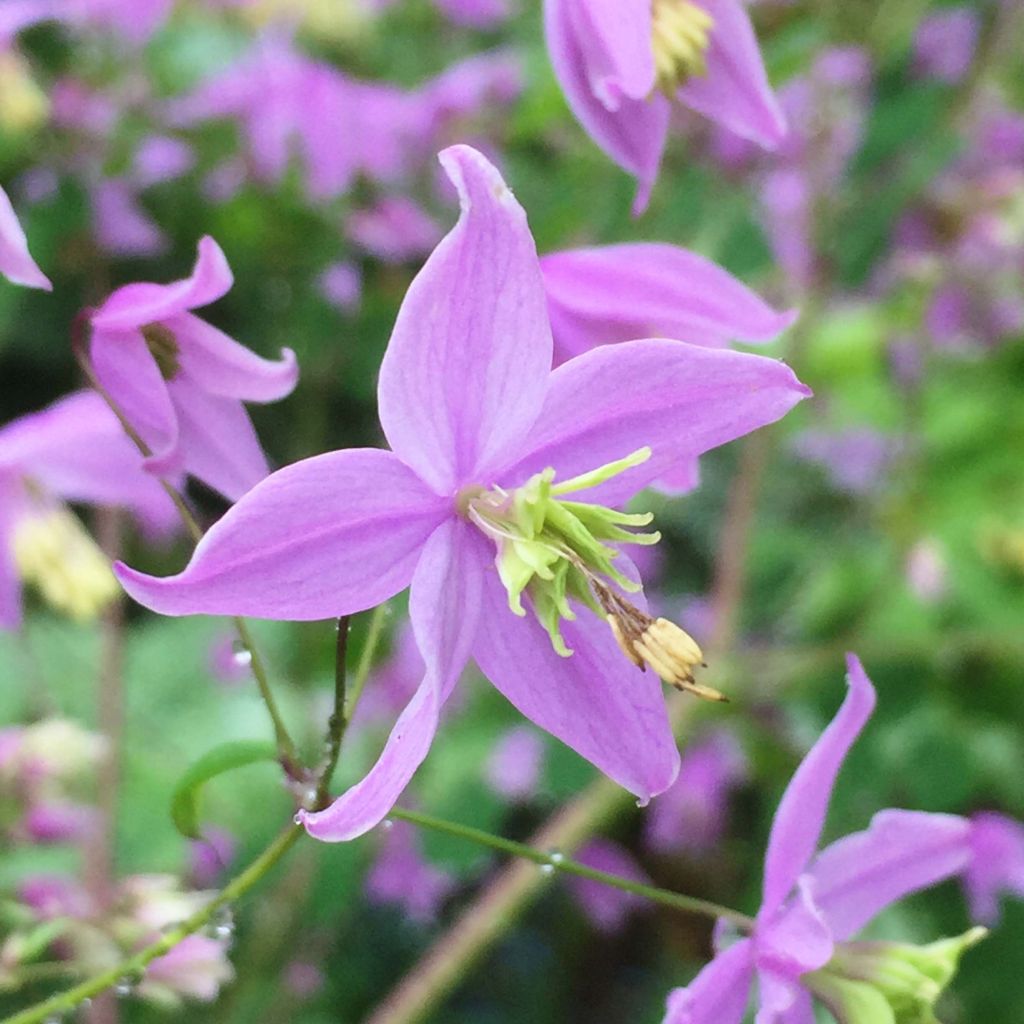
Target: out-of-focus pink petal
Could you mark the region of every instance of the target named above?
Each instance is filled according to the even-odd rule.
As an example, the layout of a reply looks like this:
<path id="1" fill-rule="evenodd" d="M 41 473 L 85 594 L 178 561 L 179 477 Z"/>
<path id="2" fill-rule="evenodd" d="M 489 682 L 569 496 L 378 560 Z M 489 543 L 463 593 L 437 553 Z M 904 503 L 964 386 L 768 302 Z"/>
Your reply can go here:
<path id="1" fill-rule="evenodd" d="M 16 284 L 48 290 L 52 290 L 52 285 L 48 278 L 44 275 L 30 255 L 26 237 L 6 193 L 0 187 L 0 273 Z"/>
<path id="2" fill-rule="evenodd" d="M 968 820 L 952 815 L 900 810 L 885 810 L 875 815 L 868 829 L 845 837 L 830 845 L 815 858 L 807 872 L 814 882 L 813 893 L 814 901 L 824 915 L 836 940 L 850 938 L 883 909 L 907 895 L 960 873 L 969 864 L 971 827 Z"/>
<path id="3" fill-rule="evenodd" d="M 837 714 L 802 761 L 787 787 L 774 817 L 765 859 L 762 916 L 769 917 L 782 905 L 807 865 L 819 841 L 833 787 L 845 757 L 875 708 L 875 690 L 855 655 L 848 655 L 848 693 Z"/>
<path id="4" fill-rule="evenodd" d="M 125 434 L 117 418 L 99 395 L 90 390 L 67 396 L 38 413 L 20 419 L 0 430 L 0 466 L 15 469 L 39 483 L 50 493 L 71 501 L 78 501 L 129 508 L 138 515 L 145 525 L 159 533 L 166 532 L 177 522 L 177 513 L 170 499 L 157 481 L 144 471 L 142 457 Z"/>
<path id="5" fill-rule="evenodd" d="M 167 248 L 167 238 L 140 203 L 134 185 L 122 179 L 109 178 L 97 183 L 89 191 L 92 208 L 95 238 L 99 246 L 110 255 L 123 258 L 151 257 L 161 253 Z"/>
<path id="6" fill-rule="evenodd" d="M 410 616 L 426 667 L 423 682 L 397 722 L 377 763 L 367 776 L 321 812 L 302 812 L 301 819 L 312 837 L 331 842 L 344 841 L 365 833 L 387 815 L 427 754 L 437 728 L 440 710 L 467 661 L 481 611 L 481 596 L 487 553 L 482 539 L 467 523 L 451 518 L 436 529 L 424 547 L 411 582 Z"/>
<path id="7" fill-rule="evenodd" d="M 553 649 L 548 635 L 532 614 L 519 618 L 509 610 L 506 592 L 493 573 L 488 576 L 484 592 L 484 610 L 473 656 L 488 679 L 528 718 L 558 738 L 644 802 L 671 786 L 678 770 L 679 755 L 669 726 L 661 682 L 652 672 L 641 672 L 623 656 L 606 624 L 581 606 L 577 621 L 563 623 L 562 634 L 573 655 L 563 659 Z"/>
<path id="8" fill-rule="evenodd" d="M 625 243 L 553 253 L 542 257 L 541 264 L 551 315 L 557 358 L 564 359 L 598 345 L 651 337 L 662 337 L 721 348 L 731 341 L 764 342 L 774 339 L 795 321 L 796 311 L 777 312 L 730 273 L 701 255 L 672 245 L 660 243 Z"/>
<path id="9" fill-rule="evenodd" d="M 166 476 L 177 476 L 182 468 L 178 448 L 178 420 L 165 380 L 141 333 L 135 330 L 101 330 L 94 327 L 90 344 L 90 359 L 99 382 L 153 453 L 154 459 L 151 468 Z"/>
<path id="10" fill-rule="evenodd" d="M 183 573 L 167 578 L 150 577 L 119 564 L 114 567 L 131 597 L 163 614 L 235 614 L 287 620 L 308 620 L 334 617 L 373 607 L 408 586 L 425 540 L 450 513 L 449 503 L 437 497 L 389 451 L 354 449 L 313 457 L 277 471 L 246 494 L 206 534 Z"/>
<path id="11" fill-rule="evenodd" d="M 477 29 L 490 29 L 507 19 L 510 13 L 509 0 L 435 0 L 437 7 L 454 23 Z"/>
<path id="12" fill-rule="evenodd" d="M 138 328 L 211 303 L 226 294 L 234 280 L 223 251 L 209 235 L 199 240 L 197 261 L 189 278 L 165 285 L 144 282 L 130 284 L 116 290 L 94 313 L 92 318 L 93 326 L 100 329 L 121 330 Z"/>
<path id="13" fill-rule="evenodd" d="M 514 467 L 499 474 L 499 482 L 515 485 L 548 466 L 555 467 L 561 480 L 623 457 L 647 445 L 653 456 L 645 463 L 590 491 L 581 500 L 614 503 L 629 497 L 682 462 L 776 420 L 810 392 L 784 363 L 763 357 L 660 339 L 649 339 L 598 348 L 560 366 L 553 372 L 544 406 L 528 441 L 532 452 Z"/>
<path id="14" fill-rule="evenodd" d="M 690 493 L 699 487 L 701 478 L 699 458 L 688 458 L 676 464 L 661 475 L 651 486 L 664 494 L 675 497 Z"/>
<path id="15" fill-rule="evenodd" d="M 265 402 L 275 401 L 291 393 L 298 379 L 298 369 L 294 352 L 287 348 L 282 350 L 280 360 L 275 361 L 262 358 L 221 331 L 192 314 L 182 313 L 168 318 L 162 322 L 175 336 L 179 345 L 178 359 L 182 370 L 212 394 L 248 401 Z"/>
<path id="16" fill-rule="evenodd" d="M 595 93 L 588 65 L 589 55 L 583 45 L 573 14 L 573 6 L 579 0 L 544 0 L 545 31 L 553 68 L 571 109 L 592 139 L 618 164 L 637 178 L 639 186 L 633 212 L 640 212 L 646 206 L 660 163 L 669 121 L 670 110 L 668 100 L 660 94 L 640 99 L 622 95 L 615 109 L 609 109 Z M 640 10 L 636 10 L 640 22 L 645 17 Z"/>
<path id="17" fill-rule="evenodd" d="M 597 929 L 609 933 L 618 930 L 633 911 L 644 906 L 644 900 L 639 896 L 600 882 L 581 877 L 571 876 L 568 883 L 586 916 Z M 601 838 L 589 841 L 573 858 L 588 867 L 608 873 L 633 882 L 653 884 L 628 850 L 616 843 Z"/>
<path id="18" fill-rule="evenodd" d="M 13 630 L 19 627 L 22 620 L 21 583 L 12 548 L 13 533 L 24 498 L 23 486 L 19 480 L 11 474 L 0 472 L 0 629 Z"/>
<path id="19" fill-rule="evenodd" d="M 451 494 L 459 485 L 476 482 L 473 475 L 512 456 L 521 446 L 541 406 L 551 361 L 551 339 L 540 272 L 525 214 L 493 166 L 471 148 L 457 145 L 441 153 L 441 162 L 459 192 L 462 211 L 457 225 L 440 243 L 406 293 L 381 369 L 379 388 L 380 419 L 391 446 L 438 493 Z"/>
<path id="20" fill-rule="evenodd" d="M 535 793 L 540 776 L 544 752 L 544 742 L 534 727 L 524 724 L 508 730 L 495 745 L 485 767 L 485 778 L 494 791 L 509 800 L 527 799 Z"/>
<path id="21" fill-rule="evenodd" d="M 745 938 L 714 957 L 688 986 L 673 990 L 668 997 L 667 1012 L 662 1024 L 740 1024 L 747 1006 L 754 972 L 752 942 Z"/>
<path id="22" fill-rule="evenodd" d="M 184 469 L 232 501 L 236 500 L 268 475 L 269 466 L 248 414 L 239 400 L 209 393 L 183 372 L 166 384 L 179 419 L 179 449 Z"/>
<path id="23" fill-rule="evenodd" d="M 706 56 L 707 70 L 705 75 L 691 77 L 677 93 L 680 101 L 739 135 L 752 140 L 767 149 L 775 149 L 786 136 L 787 127 L 784 115 L 769 85 L 755 34 L 742 0 L 695 0 L 712 18 L 714 23 Z"/>

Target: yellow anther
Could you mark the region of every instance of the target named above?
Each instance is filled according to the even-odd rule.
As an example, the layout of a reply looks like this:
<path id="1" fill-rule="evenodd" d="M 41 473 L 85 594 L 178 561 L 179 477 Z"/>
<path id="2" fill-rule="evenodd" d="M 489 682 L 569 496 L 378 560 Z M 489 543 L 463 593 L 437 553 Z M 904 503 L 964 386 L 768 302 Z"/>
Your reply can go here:
<path id="1" fill-rule="evenodd" d="M 691 77 L 705 75 L 707 70 L 706 57 L 714 22 L 709 14 L 690 0 L 652 0 L 653 50 L 655 63 L 657 87 L 670 96 Z"/>
<path id="2" fill-rule="evenodd" d="M 13 538 L 13 556 L 20 575 L 24 581 L 37 587 L 44 599 L 56 609 L 77 620 L 94 618 L 118 594 L 118 586 L 106 558 L 75 516 L 65 508 L 59 507 L 28 515 L 15 527 Z"/>

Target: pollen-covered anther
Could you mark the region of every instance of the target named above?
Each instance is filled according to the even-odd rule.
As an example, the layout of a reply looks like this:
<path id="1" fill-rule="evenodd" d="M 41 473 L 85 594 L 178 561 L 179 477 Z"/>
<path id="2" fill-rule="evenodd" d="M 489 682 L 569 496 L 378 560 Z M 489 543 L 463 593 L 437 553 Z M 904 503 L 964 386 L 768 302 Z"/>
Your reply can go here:
<path id="1" fill-rule="evenodd" d="M 700 647 L 688 633 L 667 619 L 648 616 L 616 595 L 616 599 L 607 608 L 606 619 L 620 648 L 627 658 L 643 670 L 649 665 L 662 680 L 678 689 L 690 692 L 701 698 L 714 701 L 728 701 L 719 691 L 696 682 L 693 669 L 704 664 Z"/>
<path id="2" fill-rule="evenodd" d="M 687 0 L 653 0 L 652 14 L 653 44 L 657 88 L 670 96 L 690 78 L 707 74 L 706 56 L 714 23 L 713 18 L 698 5 Z"/>

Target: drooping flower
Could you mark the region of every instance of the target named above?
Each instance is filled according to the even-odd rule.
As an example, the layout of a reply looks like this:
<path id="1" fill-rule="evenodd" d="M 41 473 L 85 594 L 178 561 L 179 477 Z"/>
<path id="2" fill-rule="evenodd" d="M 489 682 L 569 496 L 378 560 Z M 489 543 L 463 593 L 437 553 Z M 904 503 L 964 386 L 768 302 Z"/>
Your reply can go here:
<path id="1" fill-rule="evenodd" d="M 541 273 L 524 213 L 494 167 L 470 147 L 456 146 L 440 156 L 460 195 L 462 215 L 410 286 L 382 365 L 378 393 L 381 423 L 392 450 L 360 449 L 327 453 L 278 471 L 242 499 L 207 533 L 183 573 L 162 580 L 119 566 L 120 577 L 132 597 L 166 614 L 229 613 L 294 620 L 329 618 L 375 606 L 411 584 L 410 615 L 426 671 L 373 770 L 326 810 L 302 816 L 308 830 L 320 839 L 345 840 L 366 831 L 384 817 L 429 749 L 444 704 L 470 655 L 489 679 L 528 717 L 566 743 L 644 801 L 671 785 L 679 763 L 659 684 L 645 664 L 677 685 L 705 692 L 691 677 L 700 650 L 677 626 L 648 616 L 619 544 L 654 539 L 624 530 L 650 521 L 613 510 L 676 463 L 777 419 L 808 393 L 784 364 L 760 357 L 651 338 L 598 349 L 551 371 L 552 345 Z"/>
<path id="2" fill-rule="evenodd" d="M 189 472 L 233 501 L 269 473 L 266 459 L 242 401 L 267 402 L 282 398 L 294 389 L 298 373 L 293 351 L 285 349 L 279 362 L 262 359 L 190 312 L 225 295 L 233 280 L 224 253 L 208 235 L 199 241 L 197 262 L 190 278 L 165 285 L 138 283 L 119 288 L 91 316 L 90 358 L 98 380 L 152 452 L 145 465 L 151 473 L 174 480 Z"/>
<path id="3" fill-rule="evenodd" d="M 670 994 L 665 1024 L 740 1024 L 755 976 L 760 990 L 756 1024 L 814 1024 L 813 998 L 829 1008 L 839 1021 L 934 1020 L 927 1014 L 951 976 L 961 952 L 980 937 L 978 930 L 930 947 L 851 941 L 853 936 L 883 909 L 909 894 L 961 873 L 970 861 L 968 820 L 950 815 L 887 809 L 875 815 L 868 829 L 844 837 L 815 855 L 833 786 L 846 755 L 866 723 L 875 705 L 875 692 L 857 658 L 848 656 L 848 694 L 836 716 L 801 763 L 780 801 L 771 830 L 765 860 L 762 903 L 749 935 L 720 951 L 691 984 Z M 874 1007 L 877 1016 L 855 1016 L 850 1010 L 856 1005 Z M 892 1017 L 895 1008 L 919 1012 L 919 1016 Z"/>
<path id="4" fill-rule="evenodd" d="M 141 457 L 125 436 L 115 416 L 95 393 L 80 392 L 59 401 L 43 411 L 20 418 L 0 429 L 0 628 L 15 629 L 21 622 L 21 589 L 24 582 L 32 583 L 53 606 L 75 617 L 90 617 L 118 593 L 109 564 L 65 501 L 125 507 L 134 512 L 144 527 L 164 533 L 177 521 L 174 507 L 158 483 L 143 471 Z"/>
<path id="5" fill-rule="evenodd" d="M 52 285 L 48 278 L 44 275 L 30 255 L 26 237 L 5 191 L 0 187 L 0 273 L 13 283 L 46 290 L 52 290 Z"/>
<path id="6" fill-rule="evenodd" d="M 639 337 L 659 336 L 711 347 L 724 347 L 732 341 L 755 343 L 771 341 L 796 321 L 797 311 L 778 312 L 728 272 L 697 253 L 664 243 L 626 243 L 546 254 L 540 259 L 558 363 L 599 345 L 621 342 Z"/>
<path id="7" fill-rule="evenodd" d="M 544 13 L 547 42 L 554 70 L 574 114 L 597 144 L 617 163 L 639 179 L 634 211 L 644 209 L 658 171 L 671 113 L 672 98 L 771 150 L 786 136 L 785 118 L 771 91 L 750 20 L 740 0 L 664 0 L 627 4 L 614 0 L 545 0 Z"/>

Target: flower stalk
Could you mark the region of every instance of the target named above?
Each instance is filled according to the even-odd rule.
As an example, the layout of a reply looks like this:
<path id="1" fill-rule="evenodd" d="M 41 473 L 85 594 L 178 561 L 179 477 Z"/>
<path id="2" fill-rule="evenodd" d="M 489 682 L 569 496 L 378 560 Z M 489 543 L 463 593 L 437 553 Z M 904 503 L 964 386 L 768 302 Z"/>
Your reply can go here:
<path id="1" fill-rule="evenodd" d="M 559 851 L 546 851 L 469 826 L 405 808 L 395 807 L 391 813 L 392 818 L 449 835 L 530 861 L 544 870 L 577 876 L 604 884 L 677 910 L 709 917 L 714 920 L 725 919 L 741 930 L 749 930 L 754 924 L 752 919 L 734 910 L 709 901 L 627 879 L 614 874 L 596 869 L 569 858 Z"/>

